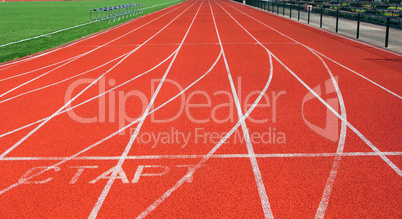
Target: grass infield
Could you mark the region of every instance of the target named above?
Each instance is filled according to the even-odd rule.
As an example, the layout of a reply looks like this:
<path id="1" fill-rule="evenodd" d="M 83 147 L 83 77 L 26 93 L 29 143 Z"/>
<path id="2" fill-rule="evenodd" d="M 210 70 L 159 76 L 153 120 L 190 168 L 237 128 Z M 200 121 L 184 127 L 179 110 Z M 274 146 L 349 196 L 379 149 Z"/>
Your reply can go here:
<path id="1" fill-rule="evenodd" d="M 182 0 L 109 0 L 105 1 L 57 1 L 35 2 L 0 2 L 0 12 L 1 16 L 0 23 L 0 46 L 9 43 L 49 33 L 89 22 L 89 10 L 98 8 L 126 4 L 143 3 L 144 8 L 156 5 L 161 5 L 148 9 L 144 9 L 144 14 L 153 12 L 181 2 Z M 1 47 L 0 48 L 0 63 L 29 55 L 50 49 L 78 39 L 111 27 L 142 15 L 142 14 L 108 23 L 108 21 L 94 22 L 90 24 L 42 37 Z"/>

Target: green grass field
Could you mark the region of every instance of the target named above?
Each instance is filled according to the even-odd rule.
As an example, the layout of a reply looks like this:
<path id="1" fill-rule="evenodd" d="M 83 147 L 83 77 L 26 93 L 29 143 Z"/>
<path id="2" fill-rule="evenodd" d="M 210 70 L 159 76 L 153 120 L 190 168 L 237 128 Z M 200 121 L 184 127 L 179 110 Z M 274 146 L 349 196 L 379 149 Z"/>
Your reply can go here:
<path id="1" fill-rule="evenodd" d="M 0 63 L 29 55 L 59 46 L 64 44 L 111 27 L 129 20 L 136 17 L 131 17 L 113 22 L 104 21 L 96 22 L 76 28 L 47 36 L 14 44 L 1 47 L 1 45 L 49 33 L 81 24 L 89 23 L 89 10 L 91 9 L 126 4 L 143 3 L 144 8 L 161 4 L 165 4 L 144 10 L 144 15 L 178 3 L 182 1 L 168 0 L 107 0 L 105 1 L 81 1 L 23 2 L 0 2 Z"/>

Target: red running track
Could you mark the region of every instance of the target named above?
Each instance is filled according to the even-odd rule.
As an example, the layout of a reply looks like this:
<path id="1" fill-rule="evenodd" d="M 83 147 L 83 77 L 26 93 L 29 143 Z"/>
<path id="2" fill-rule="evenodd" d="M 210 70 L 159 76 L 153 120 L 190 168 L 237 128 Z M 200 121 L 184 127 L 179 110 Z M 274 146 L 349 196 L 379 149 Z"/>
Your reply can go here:
<path id="1" fill-rule="evenodd" d="M 401 101 L 401 56 L 236 3 L 224 0 L 212 1 L 205 0 L 184 2 L 110 30 L 42 54 L 0 66 L 0 108 L 2 125 L 0 129 L 0 168 L 2 176 L 0 183 L 0 218 L 16 217 L 123 218 L 129 217 L 186 218 L 314 218 L 401 218 L 402 142 L 400 136 L 402 129 L 400 117 Z"/>

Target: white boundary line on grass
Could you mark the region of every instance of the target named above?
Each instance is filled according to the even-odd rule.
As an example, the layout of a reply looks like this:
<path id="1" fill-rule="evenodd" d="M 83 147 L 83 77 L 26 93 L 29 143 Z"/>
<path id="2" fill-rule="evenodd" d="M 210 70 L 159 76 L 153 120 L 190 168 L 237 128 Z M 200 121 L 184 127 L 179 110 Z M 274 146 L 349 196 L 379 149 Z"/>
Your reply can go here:
<path id="1" fill-rule="evenodd" d="M 8 43 L 1 45 L 0 44 L 0 48 L 3 47 L 19 43 L 35 39 L 51 35 L 57 33 L 72 29 L 83 26 L 90 24 L 92 23 L 90 22 L 82 24 L 81 24 L 74 26 L 59 30 L 53 32 L 40 35 L 34 37 L 28 38 L 13 42 Z M 96 22 L 91 22 L 94 23 Z"/>

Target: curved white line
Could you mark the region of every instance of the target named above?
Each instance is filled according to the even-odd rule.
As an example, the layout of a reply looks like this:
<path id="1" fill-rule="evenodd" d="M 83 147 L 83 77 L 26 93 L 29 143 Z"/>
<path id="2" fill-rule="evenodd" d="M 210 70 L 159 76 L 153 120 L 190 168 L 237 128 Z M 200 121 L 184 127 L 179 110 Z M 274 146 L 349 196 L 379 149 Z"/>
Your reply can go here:
<path id="1" fill-rule="evenodd" d="M 341 128 L 339 140 L 335 158 L 328 178 L 325 187 L 320 203 L 315 216 L 316 219 L 324 219 L 325 213 L 336 177 L 337 173 L 339 169 L 346 138 L 347 126 L 344 121 L 347 121 L 346 109 L 342 94 L 341 93 L 338 84 L 326 62 L 317 54 L 311 50 L 310 51 L 321 60 L 331 78 L 333 84 L 337 94 L 340 105 L 341 111 L 341 116 L 345 119 L 341 120 Z"/>

